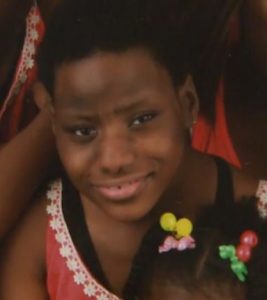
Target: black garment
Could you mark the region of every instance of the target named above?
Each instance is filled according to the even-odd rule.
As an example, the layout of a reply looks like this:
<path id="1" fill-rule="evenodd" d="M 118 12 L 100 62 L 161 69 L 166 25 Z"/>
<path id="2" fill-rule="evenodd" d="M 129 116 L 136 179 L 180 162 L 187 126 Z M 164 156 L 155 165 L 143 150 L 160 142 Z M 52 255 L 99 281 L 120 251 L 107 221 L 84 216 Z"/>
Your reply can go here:
<path id="1" fill-rule="evenodd" d="M 109 290 L 111 290 L 107 279 L 102 268 L 89 233 L 87 229 L 84 213 L 78 193 L 74 188 L 66 176 L 63 176 L 63 189 L 62 204 L 64 217 L 74 244 L 83 262 L 97 281 Z M 164 235 L 158 224 L 154 224 L 144 238 L 144 242 L 135 258 L 129 277 L 128 281 L 124 289 L 124 299 L 131 299 L 131 297 L 138 281 L 138 276 L 140 267 L 143 266 L 145 257 L 149 257 L 156 254 L 154 250 L 157 247 L 149 247 L 152 245 L 159 245 L 159 239 L 161 239 L 160 232 Z M 217 168 L 217 188 L 215 202 L 217 208 L 225 212 L 229 209 L 234 202 L 232 178 L 230 167 L 225 161 L 220 158 L 214 157 Z"/>

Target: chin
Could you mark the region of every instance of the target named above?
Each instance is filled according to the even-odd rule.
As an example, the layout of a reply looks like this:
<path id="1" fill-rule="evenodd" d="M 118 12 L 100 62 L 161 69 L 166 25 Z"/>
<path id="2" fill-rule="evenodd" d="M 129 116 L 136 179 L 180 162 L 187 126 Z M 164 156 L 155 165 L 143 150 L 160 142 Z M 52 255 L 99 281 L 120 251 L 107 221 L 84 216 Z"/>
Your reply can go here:
<path id="1" fill-rule="evenodd" d="M 143 221 L 150 213 L 153 208 L 154 207 L 148 208 L 149 207 L 144 208 L 140 208 L 140 205 L 136 203 L 135 205 L 130 205 L 117 207 L 113 207 L 107 210 L 106 209 L 106 213 L 112 217 L 114 219 L 121 222 L 136 222 Z"/>

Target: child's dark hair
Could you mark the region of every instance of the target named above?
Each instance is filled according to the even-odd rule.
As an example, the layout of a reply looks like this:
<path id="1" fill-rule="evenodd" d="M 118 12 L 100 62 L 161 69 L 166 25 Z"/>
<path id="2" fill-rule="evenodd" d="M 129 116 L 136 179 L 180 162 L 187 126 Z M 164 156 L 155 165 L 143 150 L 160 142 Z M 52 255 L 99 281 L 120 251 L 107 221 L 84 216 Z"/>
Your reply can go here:
<path id="1" fill-rule="evenodd" d="M 218 299 L 235 299 L 258 300 L 267 299 L 267 228 L 266 223 L 259 218 L 255 199 L 247 199 L 233 206 L 223 221 L 223 213 L 214 207 L 207 210 L 198 220 L 195 224 L 192 235 L 196 242 L 196 248 L 182 251 L 173 250 L 159 254 L 158 247 L 164 240 L 168 233 L 163 231 L 160 227 L 151 231 L 144 241 L 143 248 L 143 255 L 138 255 L 137 259 L 138 267 L 136 268 L 135 281 L 126 297 L 131 299 L 130 294 L 137 294 L 139 299 L 150 299 L 154 288 L 157 287 L 175 286 L 178 290 L 182 290 L 192 296 L 194 292 L 201 293 L 209 299 L 217 299 L 216 295 L 222 295 Z M 247 230 L 252 230 L 256 232 L 258 236 L 258 245 L 252 249 L 252 255 L 250 260 L 246 264 L 248 271 L 245 282 L 241 282 L 236 275 L 231 269 L 231 263 L 229 259 L 223 260 L 219 255 L 219 246 L 224 245 L 231 245 L 238 246 L 241 233 Z"/>
<path id="2" fill-rule="evenodd" d="M 201 49 L 206 42 L 208 36 L 207 31 L 211 28 L 212 18 L 205 17 L 205 12 L 199 9 L 203 4 L 203 0 L 90 0 L 65 0 L 59 7 L 50 23 L 38 57 L 40 78 L 50 93 L 53 94 L 53 88 L 55 71 L 62 63 L 78 60 L 102 51 L 119 52 L 135 47 L 144 47 L 149 51 L 155 60 L 163 65 L 168 71 L 174 83 L 178 85 L 191 70 Z"/>

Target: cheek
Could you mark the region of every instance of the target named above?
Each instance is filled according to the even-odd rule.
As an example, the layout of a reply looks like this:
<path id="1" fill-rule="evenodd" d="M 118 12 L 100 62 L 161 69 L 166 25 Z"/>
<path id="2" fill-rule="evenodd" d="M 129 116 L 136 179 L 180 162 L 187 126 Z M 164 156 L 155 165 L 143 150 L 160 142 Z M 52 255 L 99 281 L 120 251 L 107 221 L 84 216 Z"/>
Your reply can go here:
<path id="1" fill-rule="evenodd" d="M 79 176 L 79 177 L 90 169 L 90 165 L 92 161 L 90 149 L 87 147 L 83 145 L 78 145 L 69 141 L 66 137 L 61 137 L 56 139 L 56 142 L 59 155 L 64 168 L 68 174 L 71 178 Z"/>
<path id="2" fill-rule="evenodd" d="M 156 133 L 146 138 L 144 143 L 144 141 L 140 141 L 140 145 L 142 142 L 142 147 L 146 147 L 148 149 L 153 153 L 164 160 L 169 158 L 171 156 L 176 155 L 183 151 L 184 145 L 184 143 L 182 139 L 180 139 L 178 133 L 177 135 L 171 134 L 163 129 L 161 129 Z"/>
<path id="3" fill-rule="evenodd" d="M 145 158 L 149 158 L 150 163 L 153 163 L 155 170 L 157 170 L 158 177 L 160 180 L 159 186 L 164 188 L 166 184 L 168 184 L 176 174 L 178 169 L 181 164 L 185 151 L 185 143 L 186 141 L 184 137 L 183 132 L 179 130 L 179 126 L 162 122 L 162 126 L 159 127 L 154 131 L 140 139 L 139 138 L 138 145 L 139 153 Z"/>
<path id="4" fill-rule="evenodd" d="M 174 115 L 173 113 L 169 114 L 166 114 L 166 116 L 160 120 L 160 123 L 154 131 L 144 139 L 151 149 L 157 153 L 161 158 L 167 159 L 179 156 L 179 153 L 183 152 L 184 147 L 186 140 L 185 136 L 185 132 L 182 126 Z"/>
<path id="5" fill-rule="evenodd" d="M 158 132 L 158 139 L 155 143 L 155 147 L 159 156 L 161 159 L 162 165 L 161 163 L 162 171 L 161 175 L 163 181 L 170 181 L 172 177 L 174 177 L 182 162 L 184 154 L 186 150 L 187 144 L 186 132 L 185 132 L 184 128 L 177 118 L 170 116 L 164 123 Z"/>

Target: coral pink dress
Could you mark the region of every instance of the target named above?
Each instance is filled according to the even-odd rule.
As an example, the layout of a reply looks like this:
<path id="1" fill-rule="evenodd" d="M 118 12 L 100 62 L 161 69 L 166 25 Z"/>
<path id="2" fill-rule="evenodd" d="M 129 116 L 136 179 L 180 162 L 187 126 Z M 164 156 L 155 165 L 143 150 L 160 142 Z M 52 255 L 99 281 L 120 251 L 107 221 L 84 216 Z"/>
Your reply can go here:
<path id="1" fill-rule="evenodd" d="M 62 208 L 62 184 L 60 179 L 52 184 L 47 194 L 47 197 L 50 202 L 47 208 L 47 211 L 49 215 L 49 226 L 48 226 L 46 243 L 47 247 L 47 286 L 49 294 L 51 300 L 105 300 L 119 300 L 119 298 L 100 285 L 83 263 L 74 245 L 64 218 Z"/>

